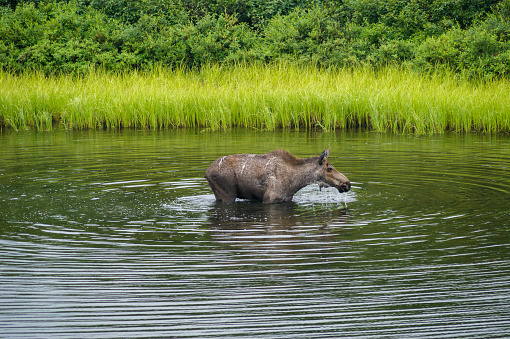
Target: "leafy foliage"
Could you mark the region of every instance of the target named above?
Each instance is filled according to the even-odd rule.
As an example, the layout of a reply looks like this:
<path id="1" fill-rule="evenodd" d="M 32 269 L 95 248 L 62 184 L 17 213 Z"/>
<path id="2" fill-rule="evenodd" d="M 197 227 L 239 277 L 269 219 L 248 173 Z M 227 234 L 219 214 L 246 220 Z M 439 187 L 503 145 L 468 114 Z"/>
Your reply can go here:
<path id="1" fill-rule="evenodd" d="M 421 70 L 449 69 L 473 77 L 507 77 L 510 73 L 510 0 L 473 1 L 469 0 L 296 0 L 142 0 L 138 1 L 122 0 L 0 0 L 0 68 L 18 72 L 29 69 L 37 69 L 49 73 L 83 73 L 92 68 L 101 68 L 109 71 L 152 68 L 156 65 L 196 67 L 211 63 L 267 62 L 286 60 L 301 64 L 310 63 L 323 66 L 347 66 L 368 65 L 376 68 L 390 64 L 403 65 Z"/>

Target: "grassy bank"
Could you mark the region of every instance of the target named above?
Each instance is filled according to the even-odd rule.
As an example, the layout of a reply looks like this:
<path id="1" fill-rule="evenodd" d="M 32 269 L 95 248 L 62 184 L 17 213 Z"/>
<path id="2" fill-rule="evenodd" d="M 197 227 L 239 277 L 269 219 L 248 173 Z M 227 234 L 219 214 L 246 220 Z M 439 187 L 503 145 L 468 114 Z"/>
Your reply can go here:
<path id="1" fill-rule="evenodd" d="M 2 128 L 50 130 L 54 128 L 82 129 L 91 128 L 143 128 L 156 129 L 160 128 L 197 127 L 215 129 L 238 127 L 249 127 L 272 130 L 278 128 L 308 129 L 315 128 L 331 130 L 361 127 L 381 131 L 425 133 L 439 133 L 449 130 L 459 131 L 510 132 L 510 83 L 507 79 L 484 82 L 462 81 L 456 77 L 446 74 L 421 75 L 407 70 L 389 67 L 379 71 L 368 69 L 321 69 L 279 64 L 271 66 L 206 67 L 196 72 L 160 69 L 149 72 L 112 74 L 95 71 L 80 77 L 66 75 L 49 77 L 37 72 L 26 72 L 19 76 L 0 71 L 0 124 Z"/>

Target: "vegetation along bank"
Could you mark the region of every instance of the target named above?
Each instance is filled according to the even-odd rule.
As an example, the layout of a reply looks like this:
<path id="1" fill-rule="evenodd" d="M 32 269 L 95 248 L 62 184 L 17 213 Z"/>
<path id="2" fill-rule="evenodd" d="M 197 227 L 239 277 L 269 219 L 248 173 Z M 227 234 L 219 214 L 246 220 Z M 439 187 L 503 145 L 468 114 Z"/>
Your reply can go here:
<path id="1" fill-rule="evenodd" d="M 427 133 L 443 132 L 448 130 L 461 131 L 510 132 L 510 82 L 501 79 L 479 82 L 461 81 L 453 74 L 438 72 L 426 76 L 409 70 L 391 67 L 375 70 L 371 68 L 341 69 L 321 69 L 314 66 L 276 65 L 252 65 L 232 67 L 206 66 L 197 71 L 158 69 L 148 72 L 108 73 L 93 71 L 84 76 L 63 75 L 49 76 L 39 72 L 28 72 L 15 76 L 4 72 L 0 73 L 0 115 L 4 126 L 19 130 L 29 128 L 49 130 L 57 126 L 72 129 L 97 128 L 117 129 L 122 128 L 147 128 L 151 129 L 185 127 L 218 129 L 236 127 L 249 127 L 271 130 L 279 128 L 336 130 L 361 127 L 381 131 Z"/>
<path id="2" fill-rule="evenodd" d="M 161 128 L 184 127 L 227 128 L 235 126 L 262 128 L 319 128 L 327 130 L 356 127 L 364 127 L 384 131 L 441 132 L 447 130 L 468 131 L 509 132 L 510 18 L 510 0 L 497 1 L 445 0 L 422 1 L 311 0 L 267 1 L 245 0 L 153 0 L 149 1 L 107 0 L 52 1 L 44 0 L 0 1 L 0 127 L 19 129 L 29 128 L 50 129 L 59 126 L 67 128 Z"/>

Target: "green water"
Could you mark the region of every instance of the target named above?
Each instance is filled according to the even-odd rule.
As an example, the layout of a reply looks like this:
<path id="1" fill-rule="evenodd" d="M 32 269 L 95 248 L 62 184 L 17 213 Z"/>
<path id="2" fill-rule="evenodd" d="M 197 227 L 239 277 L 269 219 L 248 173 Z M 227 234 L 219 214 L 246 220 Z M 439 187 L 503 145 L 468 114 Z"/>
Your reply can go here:
<path id="1" fill-rule="evenodd" d="M 0 136 L 0 337 L 117 337 L 121 338 L 140 337 L 244 337 L 248 338 L 353 337 L 487 338 L 510 336 L 510 137 L 505 135 L 451 134 L 436 136 L 401 136 L 359 132 L 348 133 L 262 132 L 242 130 L 223 132 L 179 130 L 159 132 L 3 132 Z M 316 155 L 331 146 L 330 162 L 350 179 L 354 188 L 346 194 L 312 185 L 299 192 L 292 203 L 266 206 L 255 202 L 239 201 L 234 204 L 217 204 L 203 176 L 207 167 L 215 158 L 232 153 L 264 153 L 281 147 L 300 157 Z"/>

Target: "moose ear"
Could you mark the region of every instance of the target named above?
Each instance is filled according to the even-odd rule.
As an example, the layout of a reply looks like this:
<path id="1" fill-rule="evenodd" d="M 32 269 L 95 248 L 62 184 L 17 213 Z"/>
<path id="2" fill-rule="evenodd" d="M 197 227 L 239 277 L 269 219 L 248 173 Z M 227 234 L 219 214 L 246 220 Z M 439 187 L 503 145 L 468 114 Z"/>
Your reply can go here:
<path id="1" fill-rule="evenodd" d="M 329 147 L 327 150 L 323 151 L 321 155 L 319 157 L 318 161 L 319 165 L 321 165 L 322 167 L 323 162 L 328 158 L 330 149 Z"/>

